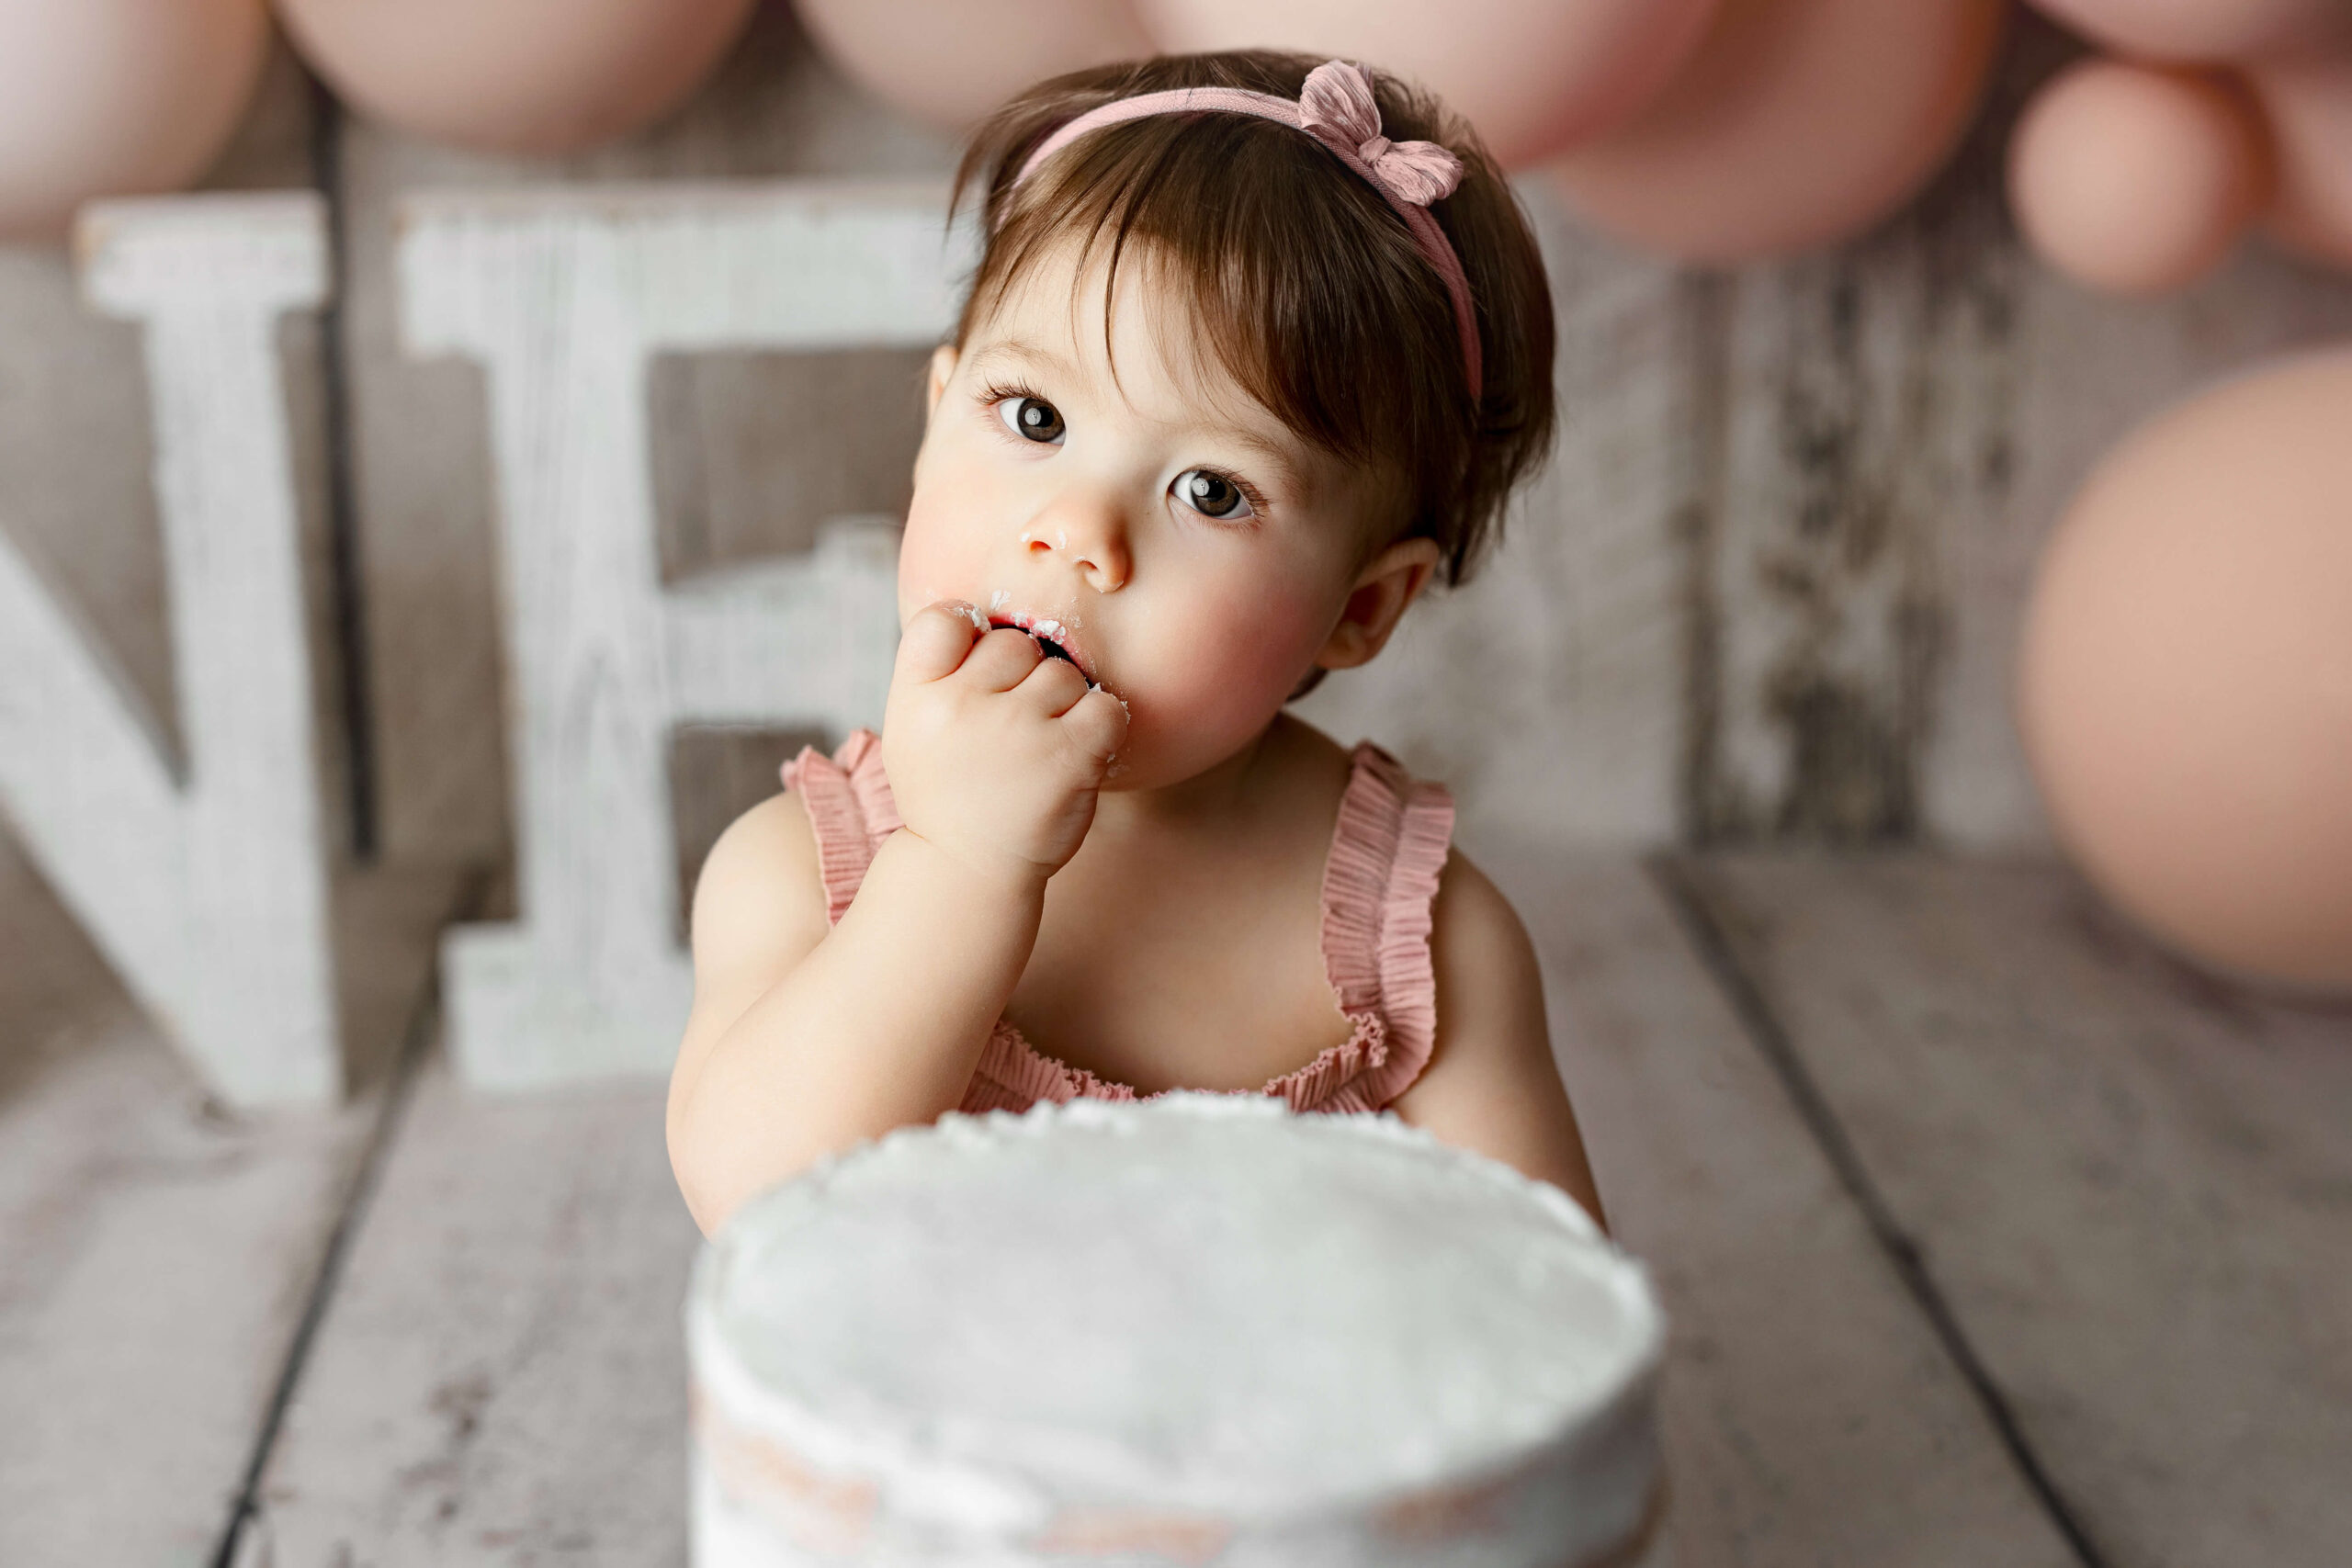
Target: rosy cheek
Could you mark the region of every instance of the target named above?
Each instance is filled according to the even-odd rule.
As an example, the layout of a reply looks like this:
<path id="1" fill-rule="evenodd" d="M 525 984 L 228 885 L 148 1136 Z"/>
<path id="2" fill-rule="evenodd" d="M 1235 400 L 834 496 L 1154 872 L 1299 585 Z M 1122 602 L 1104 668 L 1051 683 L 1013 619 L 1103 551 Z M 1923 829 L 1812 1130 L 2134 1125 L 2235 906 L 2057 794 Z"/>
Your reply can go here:
<path id="1" fill-rule="evenodd" d="M 1270 592 L 1261 584 L 1234 612 L 1214 617 L 1211 628 L 1193 639 L 1185 657 L 1170 661 L 1165 699 L 1193 713 L 1210 714 L 1226 709 L 1243 716 L 1284 698 L 1324 638 L 1320 602 L 1306 594 Z"/>
<path id="2" fill-rule="evenodd" d="M 942 515 L 933 498 L 919 491 L 910 507 L 899 552 L 897 583 L 900 625 L 936 599 L 969 594 L 978 573 L 976 538 L 971 531 L 957 529 Z"/>

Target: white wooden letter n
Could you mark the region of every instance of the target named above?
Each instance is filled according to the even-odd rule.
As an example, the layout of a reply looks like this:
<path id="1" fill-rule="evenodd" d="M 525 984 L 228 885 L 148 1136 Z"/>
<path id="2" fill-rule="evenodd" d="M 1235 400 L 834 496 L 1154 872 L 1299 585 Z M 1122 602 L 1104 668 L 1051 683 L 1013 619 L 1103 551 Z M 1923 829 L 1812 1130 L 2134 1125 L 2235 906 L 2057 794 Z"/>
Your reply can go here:
<path id="1" fill-rule="evenodd" d="M 240 1104 L 326 1102 L 341 1087 L 297 511 L 274 327 L 282 312 L 319 306 L 327 288 L 322 208 L 315 195 L 289 194 L 107 202 L 84 211 L 79 236 L 85 297 L 98 311 L 142 323 L 184 769 L 171 766 L 146 709 L 22 553 L 0 534 L 0 804 L 61 896 L 149 1013 L 230 1101 Z"/>
<path id="2" fill-rule="evenodd" d="M 897 640 L 894 531 L 886 522 L 838 520 L 808 557 L 765 562 L 667 588 L 661 582 L 650 477 L 648 368 L 653 354 L 730 347 L 810 350 L 931 344 L 950 324 L 953 301 L 943 189 L 794 182 L 762 186 L 425 194 L 407 204 L 398 262 L 407 344 L 413 354 L 467 354 L 486 366 L 498 530 L 521 920 L 457 928 L 444 941 L 443 973 L 452 1056 L 469 1083 L 507 1089 L 669 1068 L 690 1002 L 690 970 L 676 941 L 677 898 L 665 748 L 674 727 L 691 722 L 848 728 L 878 724 Z"/>

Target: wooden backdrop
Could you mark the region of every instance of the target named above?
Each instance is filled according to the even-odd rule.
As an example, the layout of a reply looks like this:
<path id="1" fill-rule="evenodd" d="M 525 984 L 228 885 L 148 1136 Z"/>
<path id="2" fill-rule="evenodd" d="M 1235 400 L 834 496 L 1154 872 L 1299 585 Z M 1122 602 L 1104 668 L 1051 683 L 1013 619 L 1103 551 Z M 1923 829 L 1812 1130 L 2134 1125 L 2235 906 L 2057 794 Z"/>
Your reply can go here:
<path id="1" fill-rule="evenodd" d="M 1998 102 L 1963 159 L 1884 231 L 1827 257 L 1718 276 L 1645 262 L 1544 213 L 1565 331 L 1563 457 L 1477 587 L 1415 614 L 1398 648 L 1307 705 L 1337 734 L 1374 733 L 1462 792 L 1471 852 L 1491 855 L 1544 953 L 1551 1032 L 1622 1234 L 1657 1267 L 1682 1346 L 1664 1412 L 1690 1562 L 2154 1564 L 2339 1562 L 2346 1507 L 2344 1145 L 2352 1080 L 2342 1013 L 2278 1010 L 2149 953 L 2046 868 L 1916 859 L 1836 864 L 1765 853 L 1677 857 L 1649 878 L 1614 844 L 1897 842 L 2032 852 L 2041 831 L 2005 716 L 2007 647 L 2036 547 L 2064 498 L 2116 435 L 2177 393 L 2279 347 L 2352 331 L 2352 286 L 2262 255 L 2164 307 L 2091 300 L 2021 256 L 1997 201 L 1997 152 L 2009 106 L 2061 49 L 2041 31 L 2018 39 Z M 449 154 L 343 121 L 284 56 L 215 186 L 321 190 L 344 239 L 345 307 L 281 333 L 305 515 L 333 820 L 420 889 L 374 941 L 355 932 L 359 1095 L 325 1113 L 246 1119 L 203 1100 L 0 829 L 0 1540 L 6 1562 L 679 1560 L 684 1382 L 675 1307 L 695 1237 L 662 1156 L 659 1085 L 510 1101 L 472 1095 L 431 1055 L 419 933 L 451 911 L 445 867 L 497 867 L 508 844 L 483 400 L 478 371 L 396 354 L 387 274 L 391 203 L 413 188 L 596 178 L 944 173 L 954 149 L 880 110 L 814 61 L 786 14 L 768 12 L 723 75 L 670 126 L 591 160 L 530 165 Z M 0 530 L 40 557 L 159 712 L 171 699 L 144 398 L 132 328 L 84 314 L 60 252 L 0 248 Z M 670 571 L 806 546 L 823 516 L 898 505 L 915 429 L 914 355 L 824 359 L 717 355 L 659 365 L 650 388 Z M 683 862 L 771 778 L 787 738 L 701 733 L 676 747 Z M 410 1091 L 380 1071 L 406 1026 Z"/>
<path id="2" fill-rule="evenodd" d="M 2154 307 L 2087 297 L 2022 254 L 2000 199 L 2000 152 L 2018 99 L 2070 46 L 2031 23 L 2019 25 L 1992 102 L 1961 156 L 1928 192 L 1877 232 L 1827 255 L 1723 274 L 1637 256 L 1581 227 L 1538 186 L 1526 187 L 1555 278 L 1563 432 L 1555 464 L 1510 519 L 1503 548 L 1471 587 L 1418 608 L 1374 667 L 1331 680 L 1300 709 L 1343 741 L 1372 734 L 1462 797 L 1465 828 L 1583 842 L 1915 842 L 1994 852 L 2041 849 L 2045 833 L 2008 720 L 2010 651 L 2038 544 L 2091 462 L 2136 421 L 2181 392 L 2273 350 L 2352 331 L 2352 285 L 2254 247 L 2222 277 Z M 331 819 L 354 857 L 429 866 L 501 865 L 509 843 L 484 392 L 476 366 L 406 358 L 397 346 L 390 264 L 395 201 L 418 189 L 626 179 L 946 175 L 956 145 L 882 107 L 817 59 L 784 6 L 769 5 L 722 73 L 673 120 L 620 146 L 561 162 L 486 158 L 425 145 L 345 118 L 282 49 L 247 124 L 209 185 L 322 191 L 339 240 L 340 303 L 281 333 L 310 547 Z M 83 312 L 62 250 L 0 246 L 0 528 L 40 557 L 149 701 L 168 716 L 173 688 L 134 329 Z M 672 356 L 650 381 L 665 571 L 673 575 L 807 545 L 826 517 L 902 508 L 918 427 L 920 352 Z M 673 749 L 682 879 L 731 814 L 773 788 L 775 761 L 810 736 L 690 730 Z M 0 931 L 64 919 L 0 827 Z"/>

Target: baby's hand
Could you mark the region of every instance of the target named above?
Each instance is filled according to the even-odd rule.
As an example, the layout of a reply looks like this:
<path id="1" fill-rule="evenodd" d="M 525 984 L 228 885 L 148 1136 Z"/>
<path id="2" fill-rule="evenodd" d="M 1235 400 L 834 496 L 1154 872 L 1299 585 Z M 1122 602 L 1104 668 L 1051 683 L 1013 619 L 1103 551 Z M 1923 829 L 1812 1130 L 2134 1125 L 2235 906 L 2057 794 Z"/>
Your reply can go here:
<path id="1" fill-rule="evenodd" d="M 989 630 L 973 606 L 944 600 L 924 608 L 906 626 L 897 658 L 881 741 L 884 766 L 900 817 L 910 832 L 989 875 L 1040 885 L 1075 856 L 1091 823 L 1099 787 L 1127 732 L 1127 711 L 1107 690 L 1092 689 L 1073 663 L 1046 655 L 1029 634 L 1010 627 Z"/>

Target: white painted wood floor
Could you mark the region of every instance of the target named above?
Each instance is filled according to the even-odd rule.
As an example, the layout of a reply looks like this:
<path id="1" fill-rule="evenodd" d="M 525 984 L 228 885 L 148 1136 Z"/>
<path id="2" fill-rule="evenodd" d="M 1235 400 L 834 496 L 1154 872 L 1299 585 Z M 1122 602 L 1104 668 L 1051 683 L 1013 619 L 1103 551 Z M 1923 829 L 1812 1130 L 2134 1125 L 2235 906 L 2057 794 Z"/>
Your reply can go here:
<path id="1" fill-rule="evenodd" d="M 1642 861 L 1476 843 L 1544 947 L 1555 1042 L 1620 1235 L 1655 1266 L 1676 1325 L 1665 1413 L 1682 1564 L 2326 1565 L 2346 1562 L 2352 1516 L 2352 1008 L 2266 1001 L 2189 974 L 2128 932 L 2050 864 L 1752 855 Z M 410 1052 L 340 1113 L 243 1122 L 212 1111 L 63 922 L 17 914 L 0 975 L 0 1564 L 225 1563 L 297 1568 L 684 1562 L 684 1366 L 677 1312 L 695 1237 L 665 1165 L 658 1087 L 493 1103 L 462 1096 L 435 1055 L 417 968 L 369 976 L 358 1007 Z"/>

